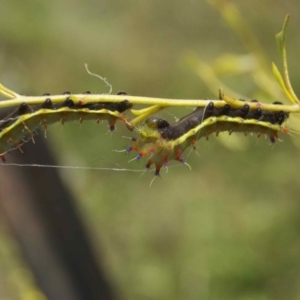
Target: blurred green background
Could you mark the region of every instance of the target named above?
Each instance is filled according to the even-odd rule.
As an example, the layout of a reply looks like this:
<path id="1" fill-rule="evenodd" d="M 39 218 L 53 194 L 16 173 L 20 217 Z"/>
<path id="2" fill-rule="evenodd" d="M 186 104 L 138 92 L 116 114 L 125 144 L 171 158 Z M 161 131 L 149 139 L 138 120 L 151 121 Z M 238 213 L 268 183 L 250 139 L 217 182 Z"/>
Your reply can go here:
<path id="1" fill-rule="evenodd" d="M 226 137 L 222 141 L 212 137 L 209 142 L 201 140 L 197 147 L 198 156 L 193 151 L 187 160 L 192 169 L 176 164 L 149 188 L 154 173 L 148 172 L 140 177 L 140 173 L 111 171 L 73 170 L 63 169 L 60 174 L 72 190 L 94 246 L 104 257 L 106 273 L 121 299 L 300 299 L 300 191 L 298 175 L 299 169 L 299 137 L 283 136 L 284 142 L 272 146 L 266 139 Z M 67 90 L 77 93 L 89 90 L 95 93 L 105 93 L 109 90 L 102 82 L 86 73 L 83 63 L 88 63 L 91 71 L 106 77 L 113 86 L 114 93 L 124 90 L 133 95 L 190 99 L 216 99 L 218 91 L 212 92 L 187 63 L 186 57 L 192 53 L 210 65 L 217 58 L 228 53 L 241 55 L 248 54 L 243 44 L 218 11 L 206 1 L 186 0 L 156 0 L 42 1 L 0 0 L 0 82 L 19 93 L 28 95 L 59 94 Z M 125 149 L 131 142 L 121 136 L 136 136 L 120 124 L 111 136 L 105 124 L 84 123 L 80 129 L 78 124 L 70 123 L 63 127 L 56 125 L 49 128 L 47 141 L 62 165 L 143 169 L 144 163 L 128 162 L 133 156 L 111 151 Z M 280 60 L 274 36 L 281 28 L 285 14 L 289 12 L 292 17 L 288 32 L 288 54 L 291 77 L 298 95 L 300 91 L 297 83 L 300 78 L 299 57 L 300 37 L 299 32 L 300 8 L 299 1 L 253 1 L 235 1 L 240 12 L 252 29 L 268 55 L 269 63 L 274 60 L 280 67 Z M 0 221 L 0 299 L 43 299 L 14 241 Z M 251 98 L 265 94 L 254 85 L 250 74 L 225 74 L 221 78 L 232 89 Z M 160 113 L 170 120 L 188 114 L 191 110 L 184 108 Z M 275 100 L 267 97 L 261 101 Z"/>

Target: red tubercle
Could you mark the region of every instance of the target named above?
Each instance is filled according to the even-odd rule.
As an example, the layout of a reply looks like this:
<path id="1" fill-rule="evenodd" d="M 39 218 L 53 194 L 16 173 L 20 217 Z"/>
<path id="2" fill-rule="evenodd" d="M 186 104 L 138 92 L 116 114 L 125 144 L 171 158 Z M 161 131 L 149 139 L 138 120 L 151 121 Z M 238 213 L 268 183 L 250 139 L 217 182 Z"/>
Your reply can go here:
<path id="1" fill-rule="evenodd" d="M 191 147 L 192 145 L 193 150 L 196 150 L 196 147 L 197 141 L 194 137 L 191 142 Z"/>
<path id="2" fill-rule="evenodd" d="M 155 176 L 160 176 L 160 170 L 162 166 L 163 165 L 159 163 L 155 163 Z M 146 163 L 146 168 L 149 169 L 150 169 L 150 168 L 153 163 L 151 160 L 148 160 L 147 165 Z"/>
<path id="3" fill-rule="evenodd" d="M 115 120 L 107 122 L 109 123 L 109 127 L 110 131 L 114 131 L 115 129 L 116 121 Z"/>
<path id="4" fill-rule="evenodd" d="M 129 146 L 131 147 L 127 147 L 126 150 L 128 152 L 137 151 L 138 150 L 136 146 Z"/>
<path id="5" fill-rule="evenodd" d="M 155 175 L 156 176 L 160 176 L 160 170 L 162 166 L 161 164 L 156 163 L 155 166 L 156 166 Z"/>
<path id="6" fill-rule="evenodd" d="M 150 169 L 150 168 L 153 163 L 151 160 L 148 160 L 147 165 L 146 163 L 146 168 L 149 169 Z"/>
<path id="7" fill-rule="evenodd" d="M 168 157 L 166 155 L 162 160 L 164 166 L 167 166 L 169 161 Z"/>
<path id="8" fill-rule="evenodd" d="M 125 116 L 120 116 L 120 120 L 125 123 L 127 123 L 127 120 Z"/>
<path id="9" fill-rule="evenodd" d="M 150 148 L 149 152 L 150 156 L 154 155 L 156 151 L 155 148 Z"/>
<path id="10" fill-rule="evenodd" d="M 144 157 L 148 154 L 144 151 L 142 151 L 138 153 L 137 158 L 139 159 Z"/>
<path id="11" fill-rule="evenodd" d="M 284 127 L 283 129 L 282 127 L 282 132 L 285 133 L 289 133 L 289 128 L 288 127 Z"/>
<path id="12" fill-rule="evenodd" d="M 181 150 L 177 150 L 176 156 L 177 154 L 176 160 L 182 163 L 184 162 L 183 156 L 183 152 Z"/>
<path id="13" fill-rule="evenodd" d="M 0 155 L 0 158 L 4 164 L 6 161 L 5 156 L 4 155 Z"/>

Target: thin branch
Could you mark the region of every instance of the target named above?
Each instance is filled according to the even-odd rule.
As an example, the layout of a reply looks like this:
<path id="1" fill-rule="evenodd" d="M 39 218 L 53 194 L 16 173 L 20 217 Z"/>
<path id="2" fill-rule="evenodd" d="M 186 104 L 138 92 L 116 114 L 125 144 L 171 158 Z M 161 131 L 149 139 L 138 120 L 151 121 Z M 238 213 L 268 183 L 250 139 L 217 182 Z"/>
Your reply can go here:
<path id="1" fill-rule="evenodd" d="M 157 105 L 164 108 L 169 107 L 206 107 L 208 102 L 213 102 L 216 107 L 223 107 L 228 102 L 234 100 L 233 105 L 235 107 L 241 107 L 246 103 L 230 97 L 228 101 L 224 98 L 224 100 L 210 99 L 174 99 L 158 98 L 135 96 L 92 94 L 75 94 L 69 96 L 74 102 L 89 103 L 104 102 L 102 103 L 113 102 L 119 102 L 126 99 L 133 104 L 152 105 Z M 23 103 L 30 105 L 40 105 L 49 97 L 53 103 L 63 103 L 66 99 L 66 95 L 40 96 L 20 96 L 16 99 L 6 100 L 0 101 L 0 109 L 19 106 Z M 253 109 L 259 107 L 265 110 L 272 111 L 300 112 L 300 105 L 280 105 L 280 106 L 272 104 L 256 102 L 245 102 Z"/>

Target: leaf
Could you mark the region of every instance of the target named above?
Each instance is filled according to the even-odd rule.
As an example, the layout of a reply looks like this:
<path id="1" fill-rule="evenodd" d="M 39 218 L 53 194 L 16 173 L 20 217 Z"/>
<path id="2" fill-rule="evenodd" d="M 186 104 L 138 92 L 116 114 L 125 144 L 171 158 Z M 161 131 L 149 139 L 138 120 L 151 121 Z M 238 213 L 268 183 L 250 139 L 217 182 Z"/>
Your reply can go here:
<path id="1" fill-rule="evenodd" d="M 289 92 L 288 89 L 287 89 L 281 74 L 274 62 L 272 64 L 272 70 L 275 77 L 275 78 L 279 84 L 285 94 L 292 103 L 296 104 L 298 103 Z"/>
<path id="2" fill-rule="evenodd" d="M 288 23 L 290 18 L 290 14 L 287 14 L 285 18 L 282 30 L 276 35 L 276 38 L 280 53 L 282 58 L 283 68 L 283 75 L 285 89 L 287 90 L 292 99 L 289 97 L 292 103 L 296 103 L 299 104 L 300 102 L 294 91 L 290 82 L 290 78 L 289 77 L 287 61 L 286 48 L 285 43 L 286 45 L 286 36 Z M 283 89 L 285 93 L 286 93 L 284 89 Z M 277 70 L 279 73 L 278 69 Z M 273 72 L 274 74 L 274 69 Z"/>

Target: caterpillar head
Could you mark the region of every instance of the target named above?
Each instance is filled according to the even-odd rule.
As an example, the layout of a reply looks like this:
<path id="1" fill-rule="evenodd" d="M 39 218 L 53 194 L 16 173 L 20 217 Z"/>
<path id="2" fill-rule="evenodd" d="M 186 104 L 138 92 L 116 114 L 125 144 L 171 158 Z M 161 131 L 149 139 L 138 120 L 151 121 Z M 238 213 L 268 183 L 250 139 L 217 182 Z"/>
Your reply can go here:
<path id="1" fill-rule="evenodd" d="M 138 132 L 139 132 L 141 138 L 145 141 L 152 142 L 157 141 L 160 137 L 160 130 L 169 126 L 170 126 L 168 122 L 165 120 L 161 118 L 155 116 L 151 116 L 153 117 L 148 118 L 142 126 L 138 128 Z"/>

